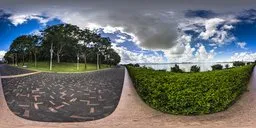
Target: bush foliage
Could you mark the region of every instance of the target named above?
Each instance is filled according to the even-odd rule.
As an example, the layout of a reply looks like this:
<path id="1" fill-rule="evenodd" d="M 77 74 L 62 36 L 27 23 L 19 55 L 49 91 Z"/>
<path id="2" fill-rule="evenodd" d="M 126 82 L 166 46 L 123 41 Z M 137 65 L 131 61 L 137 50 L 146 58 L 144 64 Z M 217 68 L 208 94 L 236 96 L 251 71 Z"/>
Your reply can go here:
<path id="1" fill-rule="evenodd" d="M 182 71 L 176 63 L 174 67 L 171 67 L 171 72 L 180 73 L 184 72 L 183 69 Z"/>
<path id="2" fill-rule="evenodd" d="M 192 65 L 194 66 L 191 66 L 190 72 L 200 72 L 200 67 L 196 65 Z"/>
<path id="3" fill-rule="evenodd" d="M 211 66 L 213 71 L 216 70 L 222 70 L 223 68 L 224 67 L 220 64 L 215 64 L 217 65 L 213 65 Z"/>
<path id="4" fill-rule="evenodd" d="M 234 68 L 235 67 L 240 66 L 244 66 L 245 64 L 245 63 L 240 61 L 236 61 L 234 62 L 233 63 Z"/>
<path id="5" fill-rule="evenodd" d="M 127 67 L 130 75 L 135 85 L 135 87 L 138 93 L 145 102 L 152 107 L 163 112 L 174 114 L 193 115 L 212 113 L 222 111 L 229 107 L 246 89 L 254 65 L 250 65 L 236 68 L 218 71 L 203 72 L 195 73 L 175 73 L 156 71 L 143 68 Z"/>

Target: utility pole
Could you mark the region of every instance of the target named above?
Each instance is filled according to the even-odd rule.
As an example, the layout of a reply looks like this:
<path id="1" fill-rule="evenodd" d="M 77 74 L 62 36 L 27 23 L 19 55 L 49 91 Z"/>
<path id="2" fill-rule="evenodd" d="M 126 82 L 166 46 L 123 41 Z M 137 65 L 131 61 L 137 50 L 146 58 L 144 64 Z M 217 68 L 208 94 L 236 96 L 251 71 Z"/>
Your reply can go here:
<path id="1" fill-rule="evenodd" d="M 52 69 L 52 64 L 53 52 L 53 43 L 51 43 L 50 56 L 50 72 Z"/>

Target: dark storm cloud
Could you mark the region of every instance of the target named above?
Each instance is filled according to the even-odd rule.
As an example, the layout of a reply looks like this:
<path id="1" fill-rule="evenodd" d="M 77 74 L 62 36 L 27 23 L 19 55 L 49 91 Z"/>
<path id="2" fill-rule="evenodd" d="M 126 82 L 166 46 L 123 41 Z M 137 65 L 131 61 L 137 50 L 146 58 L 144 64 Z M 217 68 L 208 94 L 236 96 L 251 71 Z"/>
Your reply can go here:
<path id="1" fill-rule="evenodd" d="M 210 10 L 188 10 L 186 11 L 185 12 L 185 17 L 192 18 L 198 17 L 203 18 L 212 18 L 217 16 L 217 13 L 214 12 Z"/>
<path id="2" fill-rule="evenodd" d="M 184 16 L 183 12 L 187 10 L 201 10 L 200 12 L 194 12 L 190 11 L 190 14 L 186 14 L 189 16 L 196 15 L 200 17 L 210 18 L 207 16 L 213 15 L 218 12 L 235 12 L 250 8 L 256 7 L 256 3 L 255 0 L 195 0 L 138 0 L 120 0 L 98 1 L 79 0 L 73 1 L 67 0 L 49 1 L 35 0 L 17 1 L 7 0 L 9 1 L 0 0 L 0 7 L 11 12 L 21 14 L 25 13 L 30 14 L 36 13 L 37 14 L 42 14 L 48 16 L 55 16 L 68 22 L 81 25 L 90 22 L 96 23 L 104 26 L 123 27 L 125 32 L 132 33 L 138 38 L 141 43 L 139 45 L 145 48 L 154 49 L 167 49 L 175 46 L 178 33 L 177 28 L 179 22 Z M 214 12 L 204 11 L 203 10 L 213 10 Z"/>

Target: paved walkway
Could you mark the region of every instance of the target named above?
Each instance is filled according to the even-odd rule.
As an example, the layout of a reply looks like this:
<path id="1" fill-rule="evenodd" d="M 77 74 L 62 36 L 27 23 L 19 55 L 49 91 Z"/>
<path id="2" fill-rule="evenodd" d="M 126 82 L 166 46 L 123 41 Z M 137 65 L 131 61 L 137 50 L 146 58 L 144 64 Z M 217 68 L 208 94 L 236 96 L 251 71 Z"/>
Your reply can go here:
<path id="1" fill-rule="evenodd" d="M 11 78 L 5 79 L 2 78 L 2 82 L 4 94 L 8 105 L 12 112 L 21 117 L 24 118 L 37 121 L 54 122 L 69 122 L 88 121 L 103 118 L 111 114 L 115 109 L 119 101 L 122 89 L 124 77 L 124 68 L 112 68 L 112 69 L 97 71 L 96 72 L 68 74 L 68 73 L 63 74 L 53 73 L 41 73 L 20 77 Z"/>
<path id="2" fill-rule="evenodd" d="M 4 64 L 0 64 L 0 75 L 3 76 L 10 76 L 23 74 L 32 73 L 36 71 L 32 71 L 23 69 L 17 67 L 11 66 Z"/>
<path id="3" fill-rule="evenodd" d="M 123 89 L 120 101 L 115 111 L 109 116 L 105 118 L 99 120 L 86 122 L 66 123 L 52 123 L 38 122 L 26 120 L 12 114 L 8 108 L 3 95 L 1 85 L 0 88 L 0 128 L 15 128 L 13 127 L 27 128 L 82 128 L 86 127 L 91 128 L 156 128 L 168 128 L 172 127 L 177 128 L 187 128 L 185 127 L 194 128 L 202 127 L 207 128 L 214 128 L 218 127 L 225 128 L 229 127 L 246 128 L 252 128 L 256 127 L 256 67 L 255 69 L 248 87 L 249 91 L 244 94 L 241 99 L 226 111 L 208 115 L 198 116 L 181 116 L 165 114 L 157 111 L 149 107 L 140 99 L 135 90 L 132 84 L 129 76 L 126 70 L 125 77 Z"/>

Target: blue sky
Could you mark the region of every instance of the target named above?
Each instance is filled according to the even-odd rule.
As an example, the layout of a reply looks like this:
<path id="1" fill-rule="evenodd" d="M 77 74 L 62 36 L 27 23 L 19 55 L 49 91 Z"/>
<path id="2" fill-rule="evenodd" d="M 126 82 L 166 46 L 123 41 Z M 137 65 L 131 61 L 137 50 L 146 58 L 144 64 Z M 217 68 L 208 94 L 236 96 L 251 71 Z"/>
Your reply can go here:
<path id="1" fill-rule="evenodd" d="M 38 13 L 17 13 L 11 11 L 4 10 L 0 10 L 0 26 L 1 30 L 0 35 L 0 51 L 3 57 L 4 52 L 8 50 L 10 45 L 15 38 L 24 34 L 35 34 L 42 30 L 47 26 L 63 23 L 68 23 L 76 25 L 82 28 L 97 29 L 103 36 L 110 37 L 114 49 L 121 55 L 122 59 L 121 63 L 156 63 L 179 62 L 197 62 L 220 61 L 232 61 L 237 60 L 252 61 L 256 59 L 256 35 L 256 10 L 252 9 L 245 9 L 234 12 L 230 11 L 226 12 L 220 12 L 209 10 L 195 9 L 191 10 L 189 9 L 181 11 L 178 13 L 174 11 L 162 12 L 147 12 L 131 20 L 133 18 L 130 14 L 125 17 L 115 15 L 120 19 L 116 20 L 110 19 L 111 15 L 108 17 L 97 14 L 91 15 L 88 13 L 82 15 L 79 11 L 75 12 L 66 11 L 66 13 L 57 13 L 41 12 L 35 11 Z M 174 17 L 179 17 L 174 20 L 176 22 L 168 22 Z"/>

